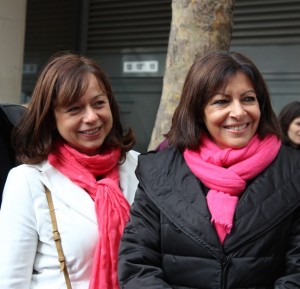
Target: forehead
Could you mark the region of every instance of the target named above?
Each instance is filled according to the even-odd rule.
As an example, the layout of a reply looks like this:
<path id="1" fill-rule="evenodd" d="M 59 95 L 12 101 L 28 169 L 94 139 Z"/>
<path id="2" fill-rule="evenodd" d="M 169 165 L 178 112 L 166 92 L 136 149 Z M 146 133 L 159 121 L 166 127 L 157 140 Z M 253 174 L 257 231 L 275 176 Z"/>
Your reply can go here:
<path id="1" fill-rule="evenodd" d="M 299 124 L 298 123 L 300 124 L 300 116 L 299 116 L 295 118 L 294 118 L 292 122 Z"/>
<path id="2" fill-rule="evenodd" d="M 62 83 L 61 83 L 59 89 L 58 87 L 58 92 L 56 100 L 56 106 L 67 106 L 71 104 L 80 100 L 87 90 L 91 85 L 95 87 L 100 89 L 101 92 L 106 93 L 105 85 L 102 81 L 97 78 L 97 76 L 91 73 L 86 73 L 72 79 L 72 78 L 67 79 Z"/>
<path id="3" fill-rule="evenodd" d="M 249 77 L 248 75 L 241 71 L 237 71 L 236 73 L 225 76 L 224 77 L 222 81 L 217 84 L 215 89 L 213 90 L 213 94 L 210 96 L 212 97 L 217 93 L 222 93 L 229 89 L 233 90 L 238 89 L 250 89 L 254 91 L 255 91 L 255 89 L 252 81 Z"/>

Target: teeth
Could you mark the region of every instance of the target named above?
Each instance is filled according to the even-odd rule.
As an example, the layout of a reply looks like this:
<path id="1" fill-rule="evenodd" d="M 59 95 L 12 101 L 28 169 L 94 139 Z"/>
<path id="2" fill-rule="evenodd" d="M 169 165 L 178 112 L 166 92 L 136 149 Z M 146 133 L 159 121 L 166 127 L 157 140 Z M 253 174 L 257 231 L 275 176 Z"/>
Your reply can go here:
<path id="1" fill-rule="evenodd" d="M 226 128 L 231 130 L 238 131 L 243 129 L 247 127 L 247 124 L 242 124 L 244 125 L 234 126 L 227 126 Z"/>
<path id="2" fill-rule="evenodd" d="M 98 129 L 97 127 L 96 129 L 88 131 L 84 131 L 83 134 L 90 135 L 94 134 L 95 133 L 99 130 Z"/>

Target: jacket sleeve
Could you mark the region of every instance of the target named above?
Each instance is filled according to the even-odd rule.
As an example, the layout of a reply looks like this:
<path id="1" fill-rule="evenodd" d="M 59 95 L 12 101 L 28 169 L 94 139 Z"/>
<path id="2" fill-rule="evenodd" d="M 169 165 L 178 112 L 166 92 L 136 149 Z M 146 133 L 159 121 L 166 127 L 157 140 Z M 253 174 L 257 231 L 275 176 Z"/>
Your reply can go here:
<path id="1" fill-rule="evenodd" d="M 274 289 L 293 289 L 300 288 L 300 212 L 299 208 L 298 208 L 294 218 L 292 227 L 291 234 L 286 252 L 285 264 L 282 264 L 284 268 L 283 276 L 276 280 L 275 284 Z"/>
<path id="2" fill-rule="evenodd" d="M 36 253 L 38 238 L 36 230 L 36 221 L 33 206 L 32 197 L 30 191 L 30 180 L 19 171 L 12 168 L 8 176 L 4 191 L 2 204 L 0 212 L 0 289 L 18 289 L 20 288 L 27 289 L 31 288 L 31 281 L 33 269 L 33 265 Z"/>
<path id="3" fill-rule="evenodd" d="M 125 228 L 123 236 L 121 240 L 119 255 L 118 270 L 120 287 L 123 289 L 141 288 L 162 289 L 171 288 L 164 280 L 164 273 L 161 267 L 160 236 L 160 214 L 157 208 L 144 192 L 140 185 L 139 185 L 134 202 L 131 208 L 130 220 Z"/>

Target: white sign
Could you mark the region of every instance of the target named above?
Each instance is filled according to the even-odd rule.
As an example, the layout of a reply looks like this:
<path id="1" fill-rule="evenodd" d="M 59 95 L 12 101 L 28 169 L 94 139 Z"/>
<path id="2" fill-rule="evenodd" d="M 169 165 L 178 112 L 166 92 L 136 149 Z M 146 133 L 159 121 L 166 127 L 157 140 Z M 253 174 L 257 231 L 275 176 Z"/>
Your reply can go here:
<path id="1" fill-rule="evenodd" d="M 24 64 L 23 67 L 23 74 L 36 74 L 37 72 L 37 65 L 35 64 Z"/>
<path id="2" fill-rule="evenodd" d="M 159 64 L 158 61 L 125 61 L 123 64 L 123 72 L 126 73 L 157 73 Z"/>

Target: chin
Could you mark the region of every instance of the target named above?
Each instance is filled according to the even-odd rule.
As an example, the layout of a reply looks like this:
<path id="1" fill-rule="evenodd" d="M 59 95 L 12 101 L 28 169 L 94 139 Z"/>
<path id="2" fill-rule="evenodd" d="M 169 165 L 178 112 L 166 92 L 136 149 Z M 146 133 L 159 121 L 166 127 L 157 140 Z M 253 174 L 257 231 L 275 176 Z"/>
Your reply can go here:
<path id="1" fill-rule="evenodd" d="M 231 148 L 232 149 L 240 149 L 246 146 L 249 142 L 248 140 L 248 142 L 236 143 L 223 143 L 220 147 L 223 149 Z"/>

